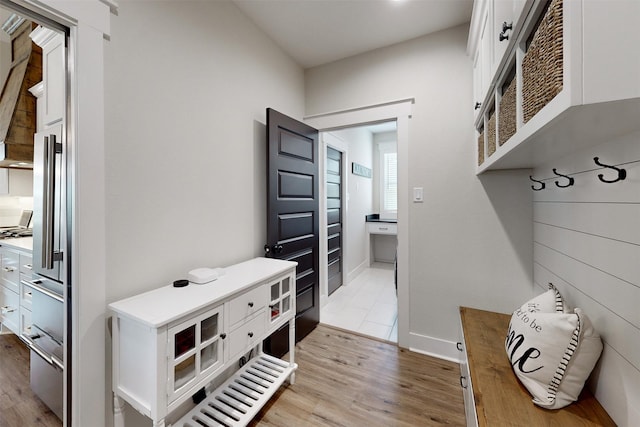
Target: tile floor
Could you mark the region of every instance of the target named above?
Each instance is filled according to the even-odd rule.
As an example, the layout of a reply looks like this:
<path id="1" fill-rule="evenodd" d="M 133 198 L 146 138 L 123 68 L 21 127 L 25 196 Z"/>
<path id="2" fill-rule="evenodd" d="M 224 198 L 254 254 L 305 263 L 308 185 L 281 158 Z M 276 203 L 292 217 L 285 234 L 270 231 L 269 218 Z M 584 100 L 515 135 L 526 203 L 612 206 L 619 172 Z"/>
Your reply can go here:
<path id="1" fill-rule="evenodd" d="M 320 322 L 329 325 L 356 332 L 364 335 L 371 336 L 393 342 L 397 342 L 397 300 L 394 281 L 393 264 L 375 263 L 372 267 L 365 270 L 348 284 L 342 286 L 329 297 L 327 304 L 321 308 Z"/>

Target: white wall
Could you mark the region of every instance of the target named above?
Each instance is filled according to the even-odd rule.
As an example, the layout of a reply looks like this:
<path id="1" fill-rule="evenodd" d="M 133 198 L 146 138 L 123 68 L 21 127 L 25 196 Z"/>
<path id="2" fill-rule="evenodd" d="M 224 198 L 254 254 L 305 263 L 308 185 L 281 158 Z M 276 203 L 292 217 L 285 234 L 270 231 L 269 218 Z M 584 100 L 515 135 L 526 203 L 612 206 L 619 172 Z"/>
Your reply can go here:
<path id="1" fill-rule="evenodd" d="M 366 128 L 358 127 L 330 132 L 333 136 L 345 142 L 348 154 L 348 163 L 344 173 L 347 183 L 348 200 L 346 202 L 346 215 L 344 219 L 347 223 L 347 240 L 342 242 L 345 247 L 346 258 L 343 267 L 347 273 L 346 282 L 351 281 L 364 268 L 367 260 L 366 243 L 367 234 L 365 224 L 365 216 L 373 212 L 372 198 L 373 194 L 372 178 L 362 177 L 351 173 L 351 165 L 353 161 L 368 168 L 373 169 L 373 155 L 372 134 Z"/>
<path id="2" fill-rule="evenodd" d="M 536 169 L 533 177 L 545 179 L 546 189 L 534 192 L 534 276 L 538 294 L 546 289 L 549 282 L 554 283 L 571 306 L 582 308 L 602 337 L 604 344 L 603 354 L 591 382 L 597 398 L 619 426 L 640 426 L 640 314 L 637 307 L 640 300 L 640 194 L 637 187 L 640 182 L 640 162 L 623 166 L 628 171 L 625 181 L 609 184 L 600 182 L 597 176 L 601 173 L 610 180 L 618 176 L 615 172 L 604 170 L 593 171 L 598 167 L 592 159 L 597 156 L 606 164 L 617 164 L 640 160 L 639 132 L 577 152 Z M 566 174 L 588 171 L 574 175 L 575 184 L 567 189 L 557 188 L 554 182 L 558 178 L 564 185 L 565 179 L 553 177 L 553 167 Z"/>
<path id="3" fill-rule="evenodd" d="M 106 163 L 107 303 L 170 283 L 194 268 L 206 266 L 223 266 L 262 255 L 266 234 L 266 150 L 265 109 L 270 106 L 292 117 L 302 118 L 304 107 L 304 72 L 248 20 L 231 2 L 169 1 L 120 1 L 118 15 L 111 18 L 112 36 L 106 47 L 105 77 L 106 81 Z M 127 427 L 150 424 L 129 410 Z"/>
<path id="4" fill-rule="evenodd" d="M 423 187 L 425 203 L 409 205 L 409 271 L 411 348 L 457 359 L 454 343 L 458 336 L 458 305 L 464 305 L 509 313 L 532 295 L 532 220 L 531 193 L 522 189 L 529 187 L 527 171 L 510 171 L 486 174 L 479 178 L 475 174 L 475 149 L 473 133 L 471 61 L 465 54 L 468 25 L 458 27 L 305 71 L 306 114 L 311 115 L 410 98 L 416 98 L 409 129 L 409 170 L 398 173 L 408 173 L 409 187 Z"/>

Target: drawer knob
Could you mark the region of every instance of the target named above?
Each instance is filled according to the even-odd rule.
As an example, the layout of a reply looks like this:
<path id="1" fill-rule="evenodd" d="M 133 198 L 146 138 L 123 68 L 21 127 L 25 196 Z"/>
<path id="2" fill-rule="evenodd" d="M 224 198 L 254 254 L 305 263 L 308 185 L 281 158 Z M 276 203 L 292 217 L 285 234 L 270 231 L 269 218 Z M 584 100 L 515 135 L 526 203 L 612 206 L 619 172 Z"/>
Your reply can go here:
<path id="1" fill-rule="evenodd" d="M 248 306 L 251 307 L 255 306 L 254 305 L 254 303 L 252 302 L 248 302 Z"/>
<path id="2" fill-rule="evenodd" d="M 226 333 L 221 333 L 220 336 L 220 338 L 224 340 L 226 337 L 227 336 Z"/>
<path id="3" fill-rule="evenodd" d="M 254 335 L 254 333 L 253 332 L 249 332 L 248 335 L 251 339 Z"/>

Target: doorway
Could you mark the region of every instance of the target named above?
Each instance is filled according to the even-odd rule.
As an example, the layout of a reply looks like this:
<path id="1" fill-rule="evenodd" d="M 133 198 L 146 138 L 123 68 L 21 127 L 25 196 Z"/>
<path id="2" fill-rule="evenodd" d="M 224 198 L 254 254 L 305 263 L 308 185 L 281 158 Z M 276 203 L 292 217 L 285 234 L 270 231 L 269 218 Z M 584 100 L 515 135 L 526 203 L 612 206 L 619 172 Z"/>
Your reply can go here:
<path id="1" fill-rule="evenodd" d="M 398 313 L 397 317 L 398 345 L 405 348 L 409 348 L 409 282 L 408 275 L 409 271 L 408 254 L 408 210 L 409 202 L 408 179 L 407 175 L 409 155 L 409 123 L 412 113 L 413 98 L 335 112 L 310 116 L 306 117 L 304 121 L 324 133 L 354 126 L 392 121 L 396 121 L 397 143 L 397 208 L 397 301 Z M 343 232 L 345 241 L 349 241 L 351 238 L 348 223 Z M 326 230 L 320 226 L 321 234 L 320 242 L 326 241 Z M 321 284 L 326 283 L 326 270 L 321 272 Z M 327 294 L 323 292 L 321 296 L 321 302 L 325 298 Z M 350 257 L 347 250 L 346 258 Z"/>
<path id="2" fill-rule="evenodd" d="M 397 342 L 397 316 L 398 306 L 393 272 L 397 239 L 394 230 L 397 226 L 397 168 L 390 169 L 389 154 L 396 155 L 396 120 L 386 122 L 349 127 L 323 132 L 321 138 L 326 150 L 326 165 L 323 169 L 326 181 L 327 261 L 327 278 L 326 297 L 322 306 L 320 319 L 322 323 L 392 342 Z M 348 237 L 342 238 L 343 230 Z M 349 161 L 341 161 L 348 156 Z M 339 200 L 347 200 L 343 205 Z"/>
<path id="3" fill-rule="evenodd" d="M 0 9 L 0 77 L 3 89 L 0 98 L 3 161 L 0 166 L 7 180 L 6 190 L 0 199 L 0 220 L 3 226 L 11 226 L 11 212 L 17 207 L 33 213 L 31 222 L 27 221 L 19 235 L 3 235 L 1 256 L 3 265 L 2 292 L 5 303 L 12 302 L 9 312 L 17 321 L 4 313 L 0 318 L 3 343 L 6 351 L 2 353 L 4 371 L 0 376 L 7 379 L 7 358 L 20 365 L 11 380 L 3 381 L 2 391 L 8 395 L 19 395 L 20 399 L 3 410 L 3 419 L 8 422 L 31 424 L 35 419 L 47 426 L 58 426 L 68 419 L 71 383 L 71 278 L 67 265 L 71 251 L 71 242 L 67 240 L 68 163 L 66 157 L 70 151 L 67 143 L 68 63 L 69 28 L 39 13 L 8 2 L 2 2 Z M 15 266 L 8 266 L 10 260 L 15 260 Z"/>

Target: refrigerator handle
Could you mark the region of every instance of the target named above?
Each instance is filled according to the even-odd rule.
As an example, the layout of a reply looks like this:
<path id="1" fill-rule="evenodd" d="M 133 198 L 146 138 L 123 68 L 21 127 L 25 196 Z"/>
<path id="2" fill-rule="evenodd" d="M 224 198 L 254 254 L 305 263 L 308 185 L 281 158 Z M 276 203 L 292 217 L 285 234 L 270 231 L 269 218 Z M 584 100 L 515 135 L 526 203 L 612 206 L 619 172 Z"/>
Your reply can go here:
<path id="1" fill-rule="evenodd" d="M 52 269 L 54 260 L 53 253 L 53 246 L 54 242 L 53 235 L 54 209 L 54 202 L 53 200 L 55 188 L 55 146 L 56 148 L 55 134 L 52 134 L 48 137 L 44 136 L 44 154 L 43 159 L 44 177 L 44 196 L 42 201 L 43 205 L 42 210 L 43 215 L 42 228 L 42 267 L 46 269 Z"/>

